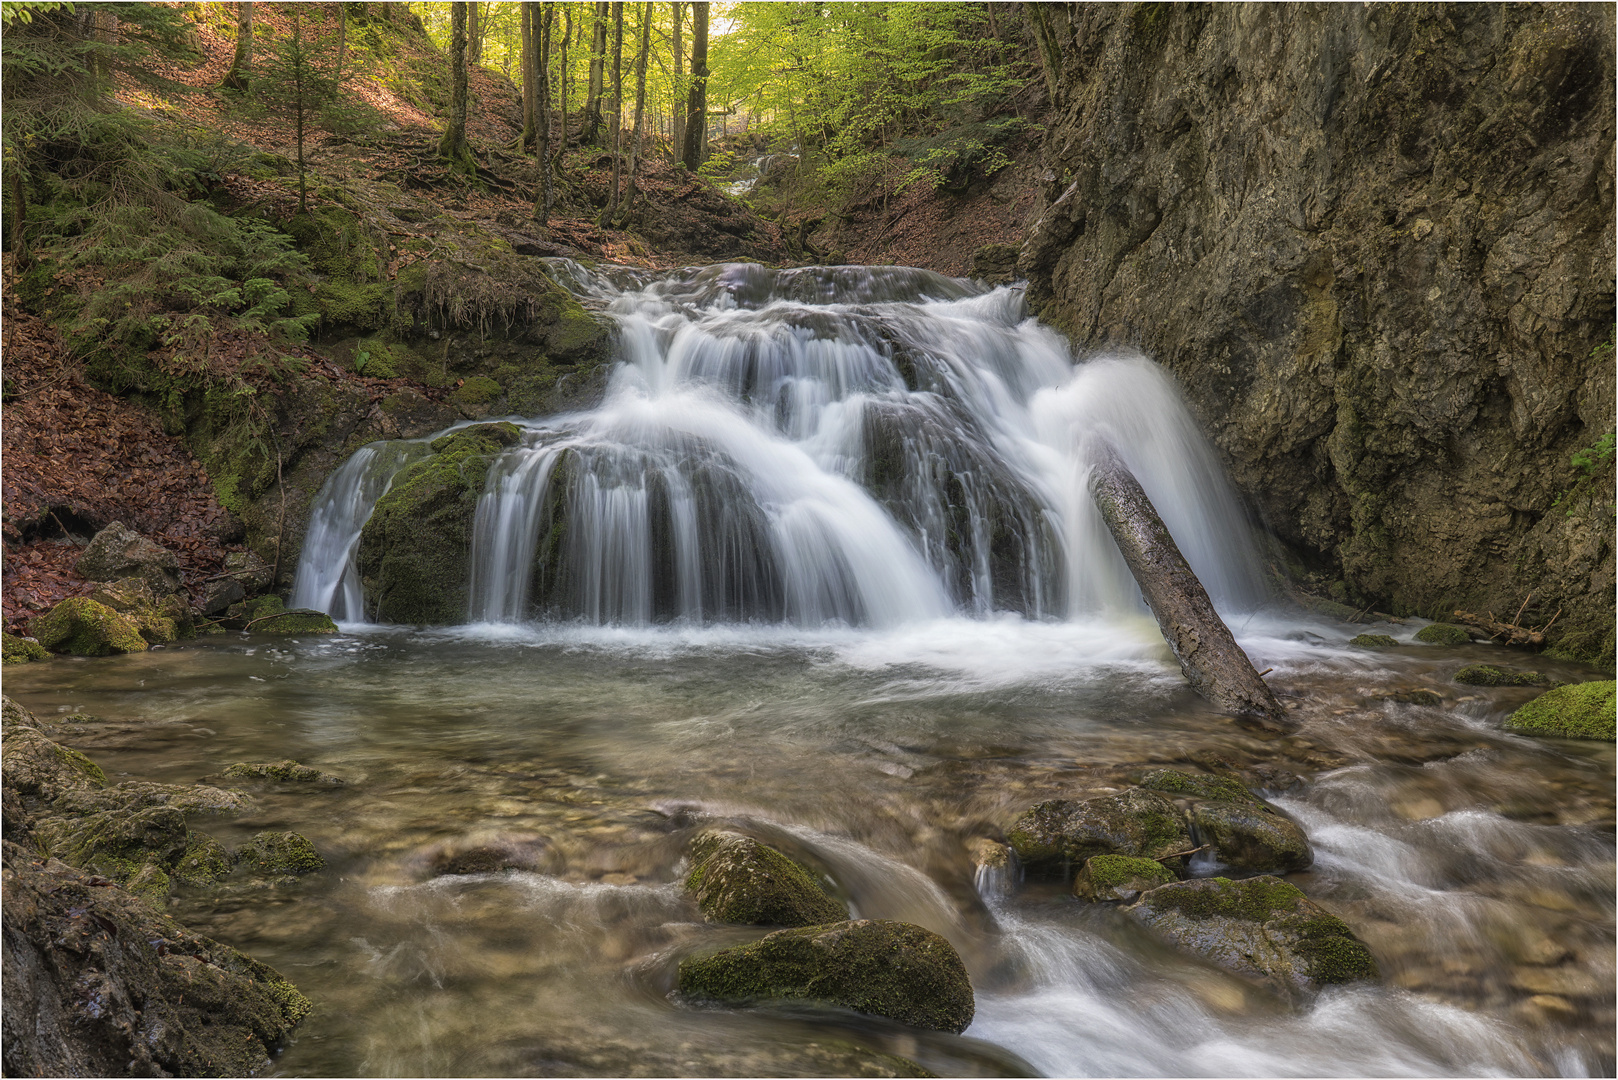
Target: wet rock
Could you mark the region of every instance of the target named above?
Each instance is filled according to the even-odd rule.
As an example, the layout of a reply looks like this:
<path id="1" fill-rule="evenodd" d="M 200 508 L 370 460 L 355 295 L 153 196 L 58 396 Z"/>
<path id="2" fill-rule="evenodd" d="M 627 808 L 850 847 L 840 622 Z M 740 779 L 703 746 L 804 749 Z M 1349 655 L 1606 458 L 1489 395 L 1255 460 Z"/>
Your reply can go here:
<path id="1" fill-rule="evenodd" d="M 1382 696 L 1381 700 L 1402 704 L 1408 704 L 1426 707 L 1438 707 L 1442 705 L 1442 698 L 1435 692 L 1423 689 L 1409 688 L 1398 690 Z"/>
<path id="2" fill-rule="evenodd" d="M 233 854 L 237 865 L 251 872 L 268 876 L 308 874 L 324 869 L 325 862 L 311 842 L 297 833 L 267 831 L 259 833 Z"/>
<path id="3" fill-rule="evenodd" d="M 1494 687 L 1505 686 L 1522 686 L 1539 685 L 1548 681 L 1546 677 L 1537 672 L 1519 672 L 1487 664 L 1477 664 L 1466 666 L 1457 671 L 1453 677 L 1456 682 L 1470 685 Z"/>
<path id="4" fill-rule="evenodd" d="M 200 609 L 204 615 L 212 616 L 224 612 L 233 605 L 245 599 L 246 590 L 242 583 L 232 577 L 207 583 Z"/>
<path id="5" fill-rule="evenodd" d="M 17 844 L 4 843 L 3 969 L 3 1065 L 7 1076 L 254 1075 L 269 1066 L 269 1055 L 309 1011 L 310 1002 L 276 971 L 226 946 L 190 932 L 124 890 L 55 861 L 34 860 Z"/>
<path id="6" fill-rule="evenodd" d="M 544 872 L 554 862 L 549 842 L 543 837 L 532 835 L 513 835 L 468 839 L 433 846 L 413 860 L 427 876 L 486 874 L 504 871 Z"/>
<path id="7" fill-rule="evenodd" d="M 49 801 L 68 791 L 107 784 L 104 772 L 83 754 L 54 742 L 31 727 L 15 724 L 9 725 L 0 748 L 0 773 L 6 789 L 24 799 Z"/>
<path id="8" fill-rule="evenodd" d="M 1192 846 L 1208 845 L 1213 858 L 1224 867 L 1247 872 L 1285 872 L 1310 866 L 1314 856 L 1301 827 L 1234 779 L 1185 773 L 1164 769 L 1151 771 L 1141 779 L 1140 787 L 1163 792 L 1182 805 L 1191 830 Z"/>
<path id="9" fill-rule="evenodd" d="M 1100 855 L 1088 859 L 1075 877 L 1072 888 L 1073 894 L 1081 899 L 1096 902 L 1133 900 L 1142 893 L 1176 880 L 1176 875 L 1154 860 L 1112 855 Z"/>
<path id="10" fill-rule="evenodd" d="M 264 779 L 283 782 L 314 783 L 336 786 L 348 785 L 348 781 L 343 777 L 300 764 L 291 758 L 272 763 L 256 763 L 240 762 L 229 765 L 224 771 L 224 776 L 240 779 Z"/>
<path id="11" fill-rule="evenodd" d="M 203 887 L 215 884 L 227 876 L 234 867 L 235 858 L 219 841 L 205 834 L 193 832 L 189 835 L 186 849 L 176 863 L 172 872 L 173 879 L 183 884 L 194 887 Z"/>
<path id="12" fill-rule="evenodd" d="M 242 812 L 251 808 L 251 800 L 242 792 L 205 785 L 175 785 L 143 781 L 130 781 L 102 789 L 80 789 L 67 791 L 53 800 L 49 810 L 56 815 L 82 815 L 108 811 L 131 812 L 148 807 L 167 806 L 187 815 L 222 815 Z"/>
<path id="13" fill-rule="evenodd" d="M 1002 243 L 990 243 L 977 248 L 971 256 L 970 275 L 992 285 L 1007 284 L 1015 279 L 1017 261 L 1020 250 L 1017 245 Z"/>
<path id="14" fill-rule="evenodd" d="M 1615 740 L 1615 681 L 1598 681 L 1560 687 L 1548 691 L 1516 710 L 1506 722 L 1507 729 L 1531 735 L 1610 741 Z"/>
<path id="15" fill-rule="evenodd" d="M 1146 773 L 1141 779 L 1138 786 L 1147 790 L 1158 791 L 1174 797 L 1193 799 L 1244 802 L 1260 802 L 1254 794 L 1238 781 L 1233 778 L 1186 773 L 1167 769 L 1157 769 Z"/>
<path id="16" fill-rule="evenodd" d="M 227 614 L 226 626 L 255 634 L 278 635 L 329 634 L 338 632 L 336 625 L 326 613 L 308 609 L 286 609 L 280 597 L 266 596 L 245 602 L 239 609 L 233 606 Z"/>
<path id="17" fill-rule="evenodd" d="M 1353 646 L 1375 648 L 1391 647 L 1399 644 L 1396 639 L 1388 635 L 1367 633 L 1358 635 L 1349 640 L 1349 644 Z"/>
<path id="18" fill-rule="evenodd" d="M 258 593 L 270 587 L 273 567 L 253 551 L 228 552 L 224 561 L 225 571 L 231 575 L 231 580 L 237 581 L 250 593 Z"/>
<path id="19" fill-rule="evenodd" d="M 1440 623 L 1432 623 L 1419 630 L 1414 636 L 1415 640 L 1423 643 L 1454 646 L 1468 644 L 1471 640 L 1471 633 L 1464 627 L 1452 624 Z"/>
<path id="20" fill-rule="evenodd" d="M 191 634 L 191 617 L 184 594 L 159 594 L 144 578 L 130 577 L 100 585 L 90 595 L 90 599 L 117 612 L 136 626 L 143 638 L 152 644 L 166 644 Z"/>
<path id="21" fill-rule="evenodd" d="M 1229 971 L 1251 978 L 1287 997 L 1297 999 L 1330 985 L 1379 978 L 1378 967 L 1370 952 L 1346 924 L 1311 901 L 1295 886 L 1270 875 L 1238 881 L 1214 878 L 1176 882 L 1152 890 L 1124 910 L 1166 940 Z"/>
<path id="22" fill-rule="evenodd" d="M 846 906 L 826 894 L 811 870 L 751 837 L 732 832 L 708 832 L 697 837 L 691 845 L 692 868 L 684 888 L 694 896 L 705 917 L 711 921 L 796 927 L 835 922 L 848 918 Z"/>
<path id="23" fill-rule="evenodd" d="M 710 956 L 688 959 L 680 963 L 678 989 L 688 998 L 740 1003 L 788 1000 L 822 1001 L 916 1026 L 957 1033 L 970 1025 L 976 1007 L 965 967 L 949 942 L 927 929 L 903 922 L 859 920 L 775 931 L 757 942 L 723 950 Z"/>
<path id="24" fill-rule="evenodd" d="M 98 656 L 145 651 L 148 645 L 135 623 L 107 607 L 85 597 L 75 597 L 60 602 L 45 615 L 32 621 L 31 630 L 41 645 L 52 651 L 81 656 Z"/>
<path id="25" fill-rule="evenodd" d="M 1045 872 L 1063 872 L 1067 866 L 1079 864 L 1096 855 L 1114 854 L 1159 859 L 1194 847 L 1185 822 L 1174 804 L 1155 792 L 1132 788 L 1120 794 L 1079 801 L 1059 799 L 1041 803 L 1022 814 L 1007 832 L 1008 843 L 1025 866 Z M 1179 870 L 1178 859 L 1168 863 L 1171 869 Z"/>
<path id="26" fill-rule="evenodd" d="M 130 890 L 158 903 L 170 893 L 170 875 L 190 845 L 190 836 L 183 813 L 171 807 L 157 806 L 134 811 L 108 811 L 75 817 L 45 818 L 37 823 L 33 834 L 37 845 L 52 856 L 74 867 L 95 872 L 126 884 Z"/>
<path id="27" fill-rule="evenodd" d="M 8 633 L 0 633 L 0 658 L 5 665 L 25 663 L 48 659 L 50 654 L 35 638 L 14 636 Z"/>
<path id="28" fill-rule="evenodd" d="M 166 595 L 181 591 L 179 564 L 175 554 L 115 521 L 97 533 L 75 564 L 75 571 L 89 581 L 108 582 L 130 577 L 142 578 L 157 594 Z"/>

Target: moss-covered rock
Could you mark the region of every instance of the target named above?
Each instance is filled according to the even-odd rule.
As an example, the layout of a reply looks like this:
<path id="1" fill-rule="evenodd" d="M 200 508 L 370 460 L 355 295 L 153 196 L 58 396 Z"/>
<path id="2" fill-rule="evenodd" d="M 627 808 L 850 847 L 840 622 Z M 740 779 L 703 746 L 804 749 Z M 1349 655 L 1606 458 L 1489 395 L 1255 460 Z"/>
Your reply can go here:
<path id="1" fill-rule="evenodd" d="M 1544 684 L 1548 679 L 1538 672 L 1519 672 L 1487 664 L 1476 664 L 1466 666 L 1457 671 L 1453 677 L 1456 682 L 1469 685 L 1493 687 L 1506 686 L 1527 686 Z"/>
<path id="2" fill-rule="evenodd" d="M 463 622 L 468 612 L 469 550 L 477 501 L 483 491 L 490 464 L 501 451 L 521 441 L 520 429 L 509 423 L 491 423 L 457 430 L 432 441 L 432 455 L 412 463 L 399 473 L 390 489 L 377 503 L 362 532 L 356 559 L 374 617 L 387 623 L 448 624 Z"/>
<path id="3" fill-rule="evenodd" d="M 976 1008 L 966 970 L 954 948 L 943 937 L 921 927 L 901 922 L 861 920 L 775 931 L 756 942 L 680 963 L 678 989 L 685 997 L 738 1003 L 795 1000 L 821 1001 L 931 1029 L 960 1033 L 970 1024 Z"/>
<path id="4" fill-rule="evenodd" d="M 1140 780 L 1138 786 L 1144 789 L 1162 792 L 1173 797 L 1239 802 L 1260 802 L 1259 798 L 1237 780 L 1226 777 L 1191 774 L 1169 769 L 1157 769 L 1148 772 Z"/>
<path id="5" fill-rule="evenodd" d="M 1402 704 L 1408 704 L 1429 707 L 1438 707 L 1442 705 L 1442 697 L 1435 692 L 1418 688 L 1405 688 L 1383 695 L 1381 699 Z"/>
<path id="6" fill-rule="evenodd" d="M 1550 690 L 1517 709 L 1506 722 L 1507 729 L 1531 735 L 1610 741 L 1615 739 L 1615 681 L 1598 681 L 1560 687 Z"/>
<path id="7" fill-rule="evenodd" d="M 173 868 L 172 875 L 174 880 L 191 887 L 206 887 L 217 883 L 230 873 L 234 865 L 234 857 L 219 841 L 205 834 L 192 832 L 185 850 Z"/>
<path id="8" fill-rule="evenodd" d="M 0 744 L 0 775 L 7 790 L 26 800 L 50 801 L 71 790 L 105 786 L 107 779 L 103 770 L 83 754 L 54 742 L 33 728 L 17 724 L 7 725 L 4 740 Z"/>
<path id="9" fill-rule="evenodd" d="M 75 563 L 75 569 L 86 581 L 109 582 L 131 577 L 142 578 L 158 595 L 169 595 L 181 589 L 179 565 L 176 555 L 118 522 L 114 522 L 98 532 Z"/>
<path id="10" fill-rule="evenodd" d="M 1398 641 L 1389 635 L 1368 633 L 1358 635 L 1349 640 L 1349 644 L 1354 646 L 1372 648 L 1392 647 L 1398 645 Z"/>
<path id="11" fill-rule="evenodd" d="M 329 785 L 345 785 L 349 782 L 342 777 L 300 764 L 291 758 L 272 763 L 233 763 L 225 769 L 224 774 L 228 777 L 244 779 L 264 779 L 286 782 L 317 783 Z"/>
<path id="12" fill-rule="evenodd" d="M 1310 866 L 1314 856 L 1302 828 L 1235 779 L 1159 769 L 1146 773 L 1139 786 L 1162 792 L 1184 809 L 1194 845 L 1206 845 L 1215 861 L 1226 867 L 1247 872 L 1285 872 Z"/>
<path id="13" fill-rule="evenodd" d="M 50 654 L 36 639 L 15 636 L 8 633 L 0 633 L 0 656 L 5 664 L 19 664 L 48 659 Z"/>
<path id="14" fill-rule="evenodd" d="M 708 832 L 698 837 L 692 844 L 692 867 L 684 886 L 694 896 L 705 917 L 714 922 L 792 926 L 823 924 L 848 918 L 846 906 L 826 894 L 809 869 L 751 837 L 731 832 Z"/>
<path id="15" fill-rule="evenodd" d="M 1415 640 L 1423 643 L 1453 646 L 1468 644 L 1471 640 L 1471 633 L 1465 628 L 1457 625 L 1444 623 L 1433 623 L 1424 627 L 1415 634 Z"/>
<path id="16" fill-rule="evenodd" d="M 1164 939 L 1225 969 L 1254 980 L 1292 999 L 1311 994 L 1326 986 L 1380 977 L 1372 954 L 1346 924 L 1311 901 L 1296 886 L 1270 875 L 1239 881 L 1216 878 L 1177 882 L 1149 891 L 1125 910 Z"/>
<path id="17" fill-rule="evenodd" d="M 1060 874 L 1094 856 L 1110 854 L 1159 859 L 1193 848 L 1186 824 L 1176 806 L 1155 792 L 1132 788 L 1118 795 L 1082 800 L 1052 800 L 1039 804 L 1022 814 L 1007 832 L 1008 842 L 1025 867 L 1038 872 Z M 1182 868 L 1179 858 L 1166 863 L 1174 870 Z"/>
<path id="18" fill-rule="evenodd" d="M 183 813 L 174 807 L 154 806 L 132 811 L 117 810 L 72 817 L 48 818 L 36 823 L 35 841 L 53 856 L 70 865 L 102 874 L 159 904 L 171 889 L 170 871 L 180 862 L 191 841 Z"/>
<path id="19" fill-rule="evenodd" d="M 502 396 L 503 390 L 499 382 L 487 376 L 477 375 L 467 379 L 448 396 L 458 404 L 475 409 L 488 407 Z"/>
<path id="20" fill-rule="evenodd" d="M 87 787 L 70 789 L 55 797 L 50 804 L 51 814 L 67 816 L 113 811 L 131 812 L 149 807 L 160 806 L 171 807 L 188 816 L 222 816 L 244 812 L 252 807 L 252 801 L 241 792 L 207 785 L 177 785 L 144 781 L 127 781 L 107 788 Z"/>
<path id="21" fill-rule="evenodd" d="M 255 616 L 245 627 L 250 633 L 282 636 L 339 633 L 338 628 L 328 614 L 312 609 L 283 609 L 279 611 L 265 611 Z"/>
<path id="22" fill-rule="evenodd" d="M 236 864 L 252 872 L 265 875 L 300 875 L 323 870 L 326 864 L 311 842 L 297 833 L 266 831 L 257 834 L 234 853 Z"/>
<path id="23" fill-rule="evenodd" d="M 34 636 L 46 649 L 80 656 L 99 656 L 144 651 L 149 647 L 135 624 L 111 609 L 85 597 L 75 597 L 60 602 L 46 614 L 34 620 L 30 627 Z"/>
<path id="24" fill-rule="evenodd" d="M 147 580 L 137 577 L 130 577 L 99 585 L 88 598 L 117 612 L 135 625 L 143 638 L 151 644 L 166 644 L 192 635 L 192 622 L 184 593 L 162 594 L 153 589 Z"/>
<path id="25" fill-rule="evenodd" d="M 1155 860 L 1115 855 L 1099 855 L 1086 861 L 1074 879 L 1072 891 L 1075 896 L 1091 902 L 1124 901 L 1132 900 L 1142 893 L 1176 880 L 1176 875 Z"/>

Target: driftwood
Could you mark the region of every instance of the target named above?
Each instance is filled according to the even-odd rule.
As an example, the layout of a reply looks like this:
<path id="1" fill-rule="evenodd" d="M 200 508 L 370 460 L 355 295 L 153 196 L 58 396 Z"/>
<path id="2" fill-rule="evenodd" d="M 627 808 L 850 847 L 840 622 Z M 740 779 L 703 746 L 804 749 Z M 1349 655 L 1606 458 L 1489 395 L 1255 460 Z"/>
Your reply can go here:
<path id="1" fill-rule="evenodd" d="M 1537 629 L 1521 626 L 1515 622 L 1507 623 L 1498 621 L 1491 612 L 1486 616 L 1460 611 L 1453 612 L 1456 622 L 1474 629 L 1503 644 L 1539 648 L 1545 645 L 1545 634 L 1560 615 L 1560 609 L 1546 625 Z M 1517 618 L 1521 615 L 1520 609 Z"/>
<path id="2" fill-rule="evenodd" d="M 1091 494 L 1191 686 L 1203 697 L 1233 714 L 1291 728 L 1285 712 L 1230 633 L 1140 485 L 1109 445 L 1097 442 L 1092 453 Z"/>

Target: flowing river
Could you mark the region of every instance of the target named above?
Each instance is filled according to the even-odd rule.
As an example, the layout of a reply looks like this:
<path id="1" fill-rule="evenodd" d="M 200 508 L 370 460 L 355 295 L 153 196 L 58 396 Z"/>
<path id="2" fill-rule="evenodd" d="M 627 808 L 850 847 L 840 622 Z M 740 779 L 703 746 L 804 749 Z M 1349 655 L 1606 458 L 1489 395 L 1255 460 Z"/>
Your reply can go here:
<path id="1" fill-rule="evenodd" d="M 556 265 L 557 274 L 617 320 L 623 361 L 597 411 L 521 422 L 522 439 L 496 459 L 475 519 L 465 624 L 415 629 L 374 623 L 354 555 L 369 510 L 426 443 L 373 445 L 333 476 L 311 525 L 293 601 L 337 615 L 343 635 L 289 640 L 232 635 L 114 659 L 58 661 L 7 671 L 7 694 L 73 729 L 63 736 L 121 779 L 222 783 L 227 764 L 294 757 L 351 783 L 257 787 L 251 813 L 196 825 L 232 846 L 264 828 L 302 832 L 328 860 L 323 873 L 175 893 L 174 916 L 279 968 L 318 1004 L 274 1066 L 279 1075 L 891 1075 L 897 1056 L 941 1075 L 1611 1075 L 1614 1071 L 1614 746 L 1506 734 L 1499 722 L 1536 690 L 1467 688 L 1451 678 L 1465 662 L 1512 662 L 1501 648 L 1412 644 L 1419 620 L 1385 627 L 1402 645 L 1373 651 L 1346 644 L 1364 629 L 1303 614 L 1268 597 L 1249 523 L 1168 378 L 1142 357 L 1072 358 L 1061 339 L 1023 314 L 1020 294 L 896 268 L 775 271 L 736 265 L 656 276 Z M 1064 888 L 974 866 L 972 849 L 1038 800 L 1117 791 L 1158 766 L 1236 771 L 1306 827 L 1317 858 L 1288 879 L 1351 926 L 1377 957 L 1383 981 L 1333 989 L 1301 1008 L 1158 942 L 1113 906 L 1075 901 Z M 832 1008 L 697 1009 L 670 996 L 680 958 L 761 933 L 706 923 L 681 888 L 686 844 L 700 828 L 730 823 L 821 869 L 857 916 L 912 921 L 949 938 L 970 971 L 978 1012 L 963 1036 L 929 1032 Z M 1192 695 L 1087 498 L 1085 445 L 1104 436 L 1141 480 L 1239 640 L 1300 726 L 1284 735 L 1235 724 Z M 516 852 L 532 869 L 444 875 L 457 852 Z M 1569 682 L 1591 672 L 1536 657 L 1535 668 Z"/>

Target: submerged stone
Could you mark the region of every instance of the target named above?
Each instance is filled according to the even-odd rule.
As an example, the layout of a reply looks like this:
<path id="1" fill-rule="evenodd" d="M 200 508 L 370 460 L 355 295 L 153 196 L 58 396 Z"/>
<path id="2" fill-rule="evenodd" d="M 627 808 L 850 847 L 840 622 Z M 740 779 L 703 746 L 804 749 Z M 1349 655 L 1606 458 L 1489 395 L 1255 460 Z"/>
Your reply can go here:
<path id="1" fill-rule="evenodd" d="M 1367 633 L 1358 635 L 1350 640 L 1349 644 L 1354 646 L 1378 648 L 1395 646 L 1399 644 L 1396 639 L 1388 635 Z"/>
<path id="2" fill-rule="evenodd" d="M 252 872 L 265 875 L 299 875 L 321 871 L 327 865 L 311 842 L 297 833 L 266 831 L 259 833 L 234 853 L 234 859 L 238 865 Z"/>
<path id="3" fill-rule="evenodd" d="M 1424 627 L 1415 634 L 1415 640 L 1424 643 L 1454 646 L 1468 644 L 1471 640 L 1471 633 L 1465 628 L 1457 625 L 1444 623 L 1433 623 Z"/>
<path id="4" fill-rule="evenodd" d="M 1429 690 L 1412 688 L 1397 690 L 1383 696 L 1382 700 L 1403 704 L 1408 704 L 1429 707 L 1438 707 L 1442 705 L 1442 698 L 1436 693 Z"/>
<path id="5" fill-rule="evenodd" d="M 1120 794 L 1084 800 L 1052 800 L 1039 804 L 1022 814 L 1007 832 L 1008 843 L 1025 866 L 1047 872 L 1063 872 L 1067 866 L 1079 864 L 1096 855 L 1113 854 L 1158 859 L 1186 851 L 1194 846 L 1185 822 L 1175 805 L 1155 792 L 1132 788 Z M 1177 859 L 1170 861 L 1170 869 L 1178 870 L 1181 862 Z"/>
<path id="6" fill-rule="evenodd" d="M 317 783 L 338 786 L 345 785 L 349 782 L 340 776 L 303 765 L 292 759 L 285 759 L 272 763 L 256 763 L 240 762 L 229 765 L 224 771 L 225 776 L 240 779 L 264 779 L 286 782 Z"/>
<path id="7" fill-rule="evenodd" d="M 1466 666 L 1457 671 L 1453 677 L 1456 682 L 1471 685 L 1492 687 L 1507 686 L 1524 686 L 1539 685 L 1548 681 L 1545 676 L 1537 672 L 1519 672 L 1487 664 L 1476 664 Z"/>
<path id="8" fill-rule="evenodd" d="M 861 920 L 778 930 L 753 943 L 680 963 L 678 989 L 685 997 L 738 1003 L 789 1000 L 822 1001 L 916 1026 L 957 1033 L 969 1026 L 976 1010 L 969 978 L 958 954 L 946 939 L 924 928 L 902 922 Z"/>
<path id="9" fill-rule="evenodd" d="M 845 906 L 825 893 L 811 870 L 751 837 L 731 832 L 702 833 L 693 843 L 691 854 L 694 865 L 684 885 L 693 895 L 707 920 L 718 922 L 788 926 L 804 926 L 838 921 L 849 917 Z"/>
<path id="10" fill-rule="evenodd" d="M 1548 691 L 1519 708 L 1505 721 L 1507 729 L 1530 735 L 1607 741 L 1615 741 L 1615 681 L 1598 681 L 1559 687 Z"/>
<path id="11" fill-rule="evenodd" d="M 1097 902 L 1134 900 L 1139 894 L 1176 880 L 1176 875 L 1155 860 L 1113 855 L 1100 855 L 1087 860 L 1074 879 L 1072 891 L 1075 896 L 1088 901 Z"/>
<path id="12" fill-rule="evenodd" d="M 1225 969 L 1253 980 L 1295 1000 L 1331 985 L 1380 977 L 1375 958 L 1346 924 L 1311 901 L 1297 887 L 1270 875 L 1239 881 L 1216 878 L 1175 882 L 1150 891 L 1124 910 L 1166 940 Z"/>
<path id="13" fill-rule="evenodd" d="M 41 645 L 52 651 L 81 656 L 98 656 L 145 651 L 148 645 L 135 623 L 102 604 L 85 597 L 75 597 L 60 602 L 47 613 L 32 622 L 31 629 Z"/>

